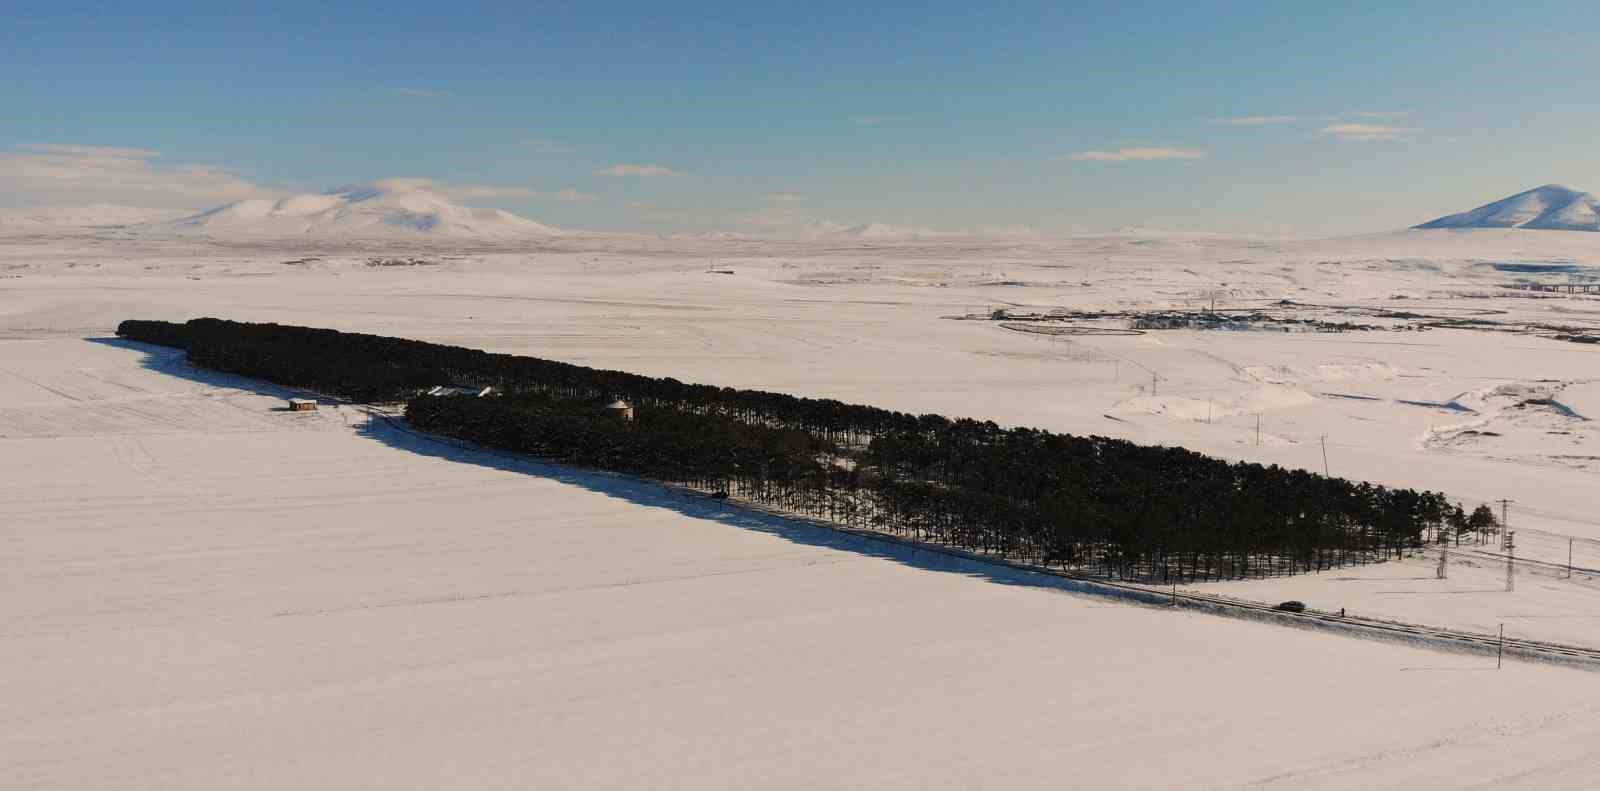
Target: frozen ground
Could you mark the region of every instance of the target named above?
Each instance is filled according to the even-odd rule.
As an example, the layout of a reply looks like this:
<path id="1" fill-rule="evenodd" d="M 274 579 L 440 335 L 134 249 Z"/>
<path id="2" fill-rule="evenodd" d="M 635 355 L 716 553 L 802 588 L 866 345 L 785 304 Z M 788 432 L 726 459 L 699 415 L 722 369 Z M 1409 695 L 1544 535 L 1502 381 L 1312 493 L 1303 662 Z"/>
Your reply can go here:
<path id="1" fill-rule="evenodd" d="M 8 527 L 0 612 L 4 641 L 0 743 L 10 788 L 573 788 L 1056 787 L 1063 781 L 1104 788 L 1417 788 L 1421 787 L 1586 788 L 1599 765 L 1600 705 L 1589 672 L 1518 663 L 1496 674 L 1490 657 L 1455 655 L 1073 595 L 1012 573 L 674 497 L 649 484 L 502 461 L 426 444 L 341 407 L 304 415 L 275 411 L 281 399 L 163 372 L 163 355 L 76 339 L 2 342 L 8 374 L 55 389 L 59 404 L 34 403 L 35 422 L 0 441 L 0 518 Z"/>
<path id="2" fill-rule="evenodd" d="M 1332 473 L 1446 491 L 1470 503 L 1508 496 L 1530 557 L 1565 564 L 1566 536 L 1600 539 L 1594 505 L 1600 348 L 1525 335 L 1461 330 L 1327 334 L 1185 331 L 1050 341 L 947 315 L 988 311 L 1202 306 L 1257 307 L 1285 298 L 1351 317 L 1374 305 L 1432 314 L 1493 310 L 1495 319 L 1594 326 L 1600 300 L 1498 290 L 1519 277 L 1490 263 L 1600 264 L 1589 235 L 1523 231 L 1430 232 L 1302 244 L 1179 237 L 861 245 L 585 238 L 533 249 L 219 245 L 126 237 L 16 237 L 0 242 L 0 519 L 6 526 L 0 590 L 0 750 L 11 785 L 24 788 L 981 787 L 1590 788 L 1600 705 L 1592 673 L 1517 663 L 1492 676 L 1492 661 L 1082 597 L 976 565 L 849 541 L 809 528 L 676 500 L 647 485 L 441 451 L 333 408 L 309 416 L 274 412 L 275 399 L 169 367 L 165 356 L 100 342 L 121 318 L 217 316 L 359 329 L 679 377 L 1193 447 L 1216 454 L 1321 469 L 1324 434 Z M 1428 558 L 1308 577 L 1213 586 L 1251 599 L 1300 598 L 1321 607 L 1599 645 L 1600 590 L 1588 574 L 1531 573 L 1508 595 L 1491 558 L 1465 557 L 1439 582 Z M 369 258 L 431 265 L 371 267 Z"/>

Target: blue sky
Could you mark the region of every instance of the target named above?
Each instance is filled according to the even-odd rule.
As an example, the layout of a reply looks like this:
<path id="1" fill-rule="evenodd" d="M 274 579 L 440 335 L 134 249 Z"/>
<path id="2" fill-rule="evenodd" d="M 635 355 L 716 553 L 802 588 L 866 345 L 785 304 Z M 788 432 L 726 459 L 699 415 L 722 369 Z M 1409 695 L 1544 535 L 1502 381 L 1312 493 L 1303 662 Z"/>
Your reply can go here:
<path id="1" fill-rule="evenodd" d="M 756 230 L 814 221 L 889 223 L 951 229 L 1093 230 L 1126 225 L 1308 234 L 1364 232 L 1408 225 L 1550 181 L 1599 190 L 1600 13 L 1572 2 L 1359 4 L 1155 2 L 975 4 L 754 3 L 382 4 L 279 3 L 248 11 L 213 3 L 33 3 L 9 4 L 0 44 L 0 204 L 116 202 L 202 207 L 240 196 L 324 189 L 397 177 L 429 178 L 464 203 L 499 206 L 560 226 L 624 230 Z"/>

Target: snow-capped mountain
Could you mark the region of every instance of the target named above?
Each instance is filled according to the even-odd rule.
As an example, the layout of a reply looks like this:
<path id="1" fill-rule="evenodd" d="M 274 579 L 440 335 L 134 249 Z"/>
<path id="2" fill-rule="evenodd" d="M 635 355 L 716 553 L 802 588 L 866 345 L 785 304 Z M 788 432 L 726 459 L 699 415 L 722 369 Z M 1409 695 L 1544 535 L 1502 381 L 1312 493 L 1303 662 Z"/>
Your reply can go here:
<path id="1" fill-rule="evenodd" d="M 216 236 L 371 238 L 416 236 L 496 239 L 549 236 L 561 233 L 559 229 L 497 209 L 468 207 L 454 204 L 423 186 L 399 186 L 377 185 L 327 194 L 302 194 L 275 200 L 258 199 L 236 202 L 161 225 L 160 230 Z"/>
<path id="2" fill-rule="evenodd" d="M 1554 184 L 1542 186 L 1462 213 L 1446 216 L 1415 227 L 1423 229 L 1482 228 L 1518 228 L 1560 230 L 1600 231 L 1600 199 L 1591 194 Z"/>

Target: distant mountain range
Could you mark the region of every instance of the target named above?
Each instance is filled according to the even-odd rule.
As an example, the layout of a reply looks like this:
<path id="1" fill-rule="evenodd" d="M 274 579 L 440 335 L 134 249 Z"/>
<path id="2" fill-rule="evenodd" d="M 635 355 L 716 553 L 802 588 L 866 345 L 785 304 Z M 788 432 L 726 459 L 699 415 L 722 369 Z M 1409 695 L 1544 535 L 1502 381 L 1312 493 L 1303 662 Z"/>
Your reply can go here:
<path id="1" fill-rule="evenodd" d="M 108 230 L 157 235 L 201 236 L 217 239 L 297 239 L 400 240 L 449 239 L 490 241 L 535 239 L 588 234 L 567 231 L 498 209 L 456 205 L 419 180 L 394 180 L 373 185 L 271 199 L 247 199 L 186 216 L 173 211 L 101 204 L 92 206 L 0 209 L 0 235 Z M 1466 211 L 1414 226 L 1420 229 L 1534 229 L 1600 232 L 1600 197 L 1552 183 Z M 817 221 L 784 229 L 775 236 L 803 239 L 864 242 L 927 241 L 973 235 L 871 222 L 857 225 Z M 740 233 L 681 234 L 672 238 L 738 240 L 763 238 Z M 1167 236 L 1174 234 L 1140 229 L 1121 233 Z"/>
<path id="2" fill-rule="evenodd" d="M 235 202 L 194 215 L 153 226 L 151 230 L 224 236 L 346 238 L 435 237 L 501 239 L 554 236 L 563 231 L 499 209 L 466 207 L 454 204 L 423 186 L 389 187 L 372 186 L 328 194 L 302 194 L 275 200 L 258 199 Z"/>
<path id="3" fill-rule="evenodd" d="M 1538 187 L 1468 211 L 1439 218 L 1414 227 L 1422 229 L 1513 228 L 1585 231 L 1600 231 L 1600 200 L 1592 194 L 1553 184 Z"/>

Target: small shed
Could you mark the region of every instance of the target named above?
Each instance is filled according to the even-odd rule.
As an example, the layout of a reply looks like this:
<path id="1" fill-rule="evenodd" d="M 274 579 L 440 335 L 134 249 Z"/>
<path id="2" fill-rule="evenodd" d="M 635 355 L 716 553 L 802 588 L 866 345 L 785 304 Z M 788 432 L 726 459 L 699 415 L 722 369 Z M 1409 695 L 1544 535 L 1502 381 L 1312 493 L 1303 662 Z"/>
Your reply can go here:
<path id="1" fill-rule="evenodd" d="M 292 398 L 288 400 L 288 410 L 294 412 L 302 412 L 315 411 L 319 408 L 316 401 L 312 399 L 298 398 Z"/>
<path id="2" fill-rule="evenodd" d="M 451 385 L 453 386 L 436 386 L 427 391 L 428 396 L 451 396 L 462 395 L 474 397 L 484 397 L 493 394 L 493 387 L 471 388 Z"/>
<path id="3" fill-rule="evenodd" d="M 618 399 L 606 406 L 608 410 L 625 422 L 631 422 L 634 418 L 634 407 L 624 400 Z"/>

